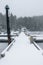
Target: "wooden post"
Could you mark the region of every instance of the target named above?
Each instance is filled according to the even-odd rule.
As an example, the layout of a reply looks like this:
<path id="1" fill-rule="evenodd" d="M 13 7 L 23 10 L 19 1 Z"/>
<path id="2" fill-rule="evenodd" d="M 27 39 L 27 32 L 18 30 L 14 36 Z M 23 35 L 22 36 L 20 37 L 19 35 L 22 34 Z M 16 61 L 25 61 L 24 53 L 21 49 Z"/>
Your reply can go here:
<path id="1" fill-rule="evenodd" d="M 7 25 L 7 29 L 8 41 L 8 46 L 11 42 L 10 31 L 9 19 L 8 12 L 9 8 L 7 4 L 5 8 L 6 10 L 6 19 Z"/>

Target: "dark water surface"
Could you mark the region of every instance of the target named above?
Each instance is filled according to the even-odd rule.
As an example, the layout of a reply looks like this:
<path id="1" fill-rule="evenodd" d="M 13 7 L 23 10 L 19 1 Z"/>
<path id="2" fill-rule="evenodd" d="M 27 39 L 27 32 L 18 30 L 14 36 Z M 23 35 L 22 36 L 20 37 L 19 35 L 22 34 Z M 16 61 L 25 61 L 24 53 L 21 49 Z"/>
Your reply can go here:
<path id="1" fill-rule="evenodd" d="M 8 43 L 0 43 L 0 54 L 8 45 Z"/>
<path id="2" fill-rule="evenodd" d="M 43 49 L 43 43 L 37 43 L 40 47 L 41 48 Z"/>

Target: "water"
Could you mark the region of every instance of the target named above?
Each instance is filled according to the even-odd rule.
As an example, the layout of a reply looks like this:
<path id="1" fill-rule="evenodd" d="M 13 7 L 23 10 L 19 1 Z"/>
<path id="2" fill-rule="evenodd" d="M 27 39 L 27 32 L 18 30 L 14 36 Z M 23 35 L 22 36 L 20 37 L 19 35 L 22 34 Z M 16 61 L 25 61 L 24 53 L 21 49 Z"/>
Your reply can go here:
<path id="1" fill-rule="evenodd" d="M 40 49 L 41 47 L 43 51 L 43 43 L 37 43 L 40 47 Z"/>
<path id="2" fill-rule="evenodd" d="M 0 43 L 0 55 L 1 53 L 8 45 L 8 43 Z"/>

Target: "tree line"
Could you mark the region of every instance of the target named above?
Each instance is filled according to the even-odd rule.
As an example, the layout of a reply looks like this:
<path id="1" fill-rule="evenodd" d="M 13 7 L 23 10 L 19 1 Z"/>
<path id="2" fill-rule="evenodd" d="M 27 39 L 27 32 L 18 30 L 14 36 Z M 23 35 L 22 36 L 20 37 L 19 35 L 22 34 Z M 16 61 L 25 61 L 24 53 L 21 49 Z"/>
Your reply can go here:
<path id="1" fill-rule="evenodd" d="M 25 27 L 30 31 L 43 31 L 43 16 L 39 16 L 29 17 L 19 17 L 18 19 L 16 15 L 13 16 L 12 13 L 9 17 L 10 25 L 10 29 L 13 30 L 17 30 L 23 28 L 21 27 Z M 7 29 L 6 26 L 7 28 L 6 23 L 6 15 L 3 15 L 1 12 L 0 14 L 0 30 L 6 30 Z"/>

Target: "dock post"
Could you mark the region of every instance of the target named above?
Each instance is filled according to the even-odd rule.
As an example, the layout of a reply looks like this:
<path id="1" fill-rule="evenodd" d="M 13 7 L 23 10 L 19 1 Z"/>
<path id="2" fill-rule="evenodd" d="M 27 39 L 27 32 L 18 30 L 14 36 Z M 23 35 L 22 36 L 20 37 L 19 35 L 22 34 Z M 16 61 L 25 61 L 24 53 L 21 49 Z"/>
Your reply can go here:
<path id="1" fill-rule="evenodd" d="M 8 42 L 8 46 L 11 42 L 10 31 L 9 19 L 8 12 L 9 8 L 7 4 L 5 8 L 6 10 L 6 18 L 7 26 L 7 30 Z"/>

